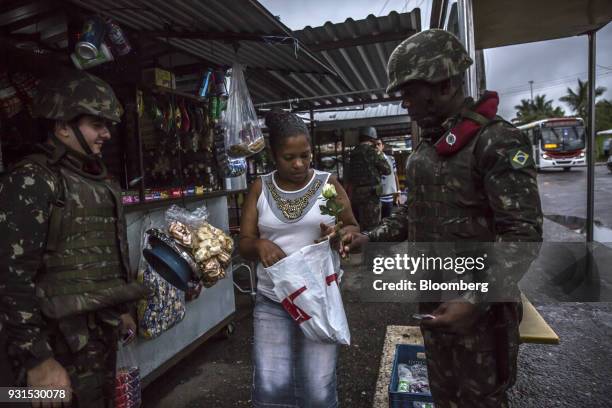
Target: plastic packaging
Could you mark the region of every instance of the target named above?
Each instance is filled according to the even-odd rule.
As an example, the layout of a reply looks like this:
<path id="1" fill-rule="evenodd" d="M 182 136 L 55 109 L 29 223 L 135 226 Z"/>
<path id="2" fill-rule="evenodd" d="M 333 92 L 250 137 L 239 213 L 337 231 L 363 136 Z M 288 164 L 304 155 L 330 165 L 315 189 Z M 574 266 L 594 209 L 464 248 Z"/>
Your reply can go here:
<path id="1" fill-rule="evenodd" d="M 118 349 L 117 370 L 115 384 L 115 407 L 126 408 L 138 408 L 141 404 L 141 382 L 139 366 L 131 346 L 127 345 L 119 344 Z"/>
<path id="2" fill-rule="evenodd" d="M 191 211 L 173 204 L 165 213 L 165 219 L 168 226 L 174 221 L 177 221 L 186 226 L 193 231 L 197 230 L 205 224 L 207 224 L 207 220 L 209 216 L 209 212 L 205 205 Z"/>
<path id="3" fill-rule="evenodd" d="M 428 379 L 426 366 L 423 364 L 415 364 L 411 365 L 403 364 L 398 364 L 398 373 L 399 379 L 397 391 L 401 392 L 420 393 L 430 393 L 430 389 Z"/>
<path id="4" fill-rule="evenodd" d="M 244 76 L 244 65 L 235 63 L 232 68 L 232 73 L 230 89 L 227 109 L 222 120 L 225 132 L 227 154 L 233 158 L 246 157 L 259 152 L 265 147 L 265 142 L 249 92 L 246 83 Z"/>

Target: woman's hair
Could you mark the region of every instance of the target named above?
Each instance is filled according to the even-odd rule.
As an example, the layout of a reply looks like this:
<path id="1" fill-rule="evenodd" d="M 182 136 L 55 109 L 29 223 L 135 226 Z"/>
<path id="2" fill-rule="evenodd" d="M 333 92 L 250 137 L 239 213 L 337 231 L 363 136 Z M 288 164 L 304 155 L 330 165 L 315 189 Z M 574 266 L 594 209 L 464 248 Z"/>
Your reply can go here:
<path id="1" fill-rule="evenodd" d="M 273 154 L 275 154 L 278 149 L 284 142 L 288 138 L 296 136 L 303 135 L 307 138 L 310 144 L 310 137 L 307 125 L 303 121 L 302 119 L 295 114 L 276 110 L 274 110 L 267 113 L 265 117 L 265 122 L 269 132 L 269 143 Z"/>

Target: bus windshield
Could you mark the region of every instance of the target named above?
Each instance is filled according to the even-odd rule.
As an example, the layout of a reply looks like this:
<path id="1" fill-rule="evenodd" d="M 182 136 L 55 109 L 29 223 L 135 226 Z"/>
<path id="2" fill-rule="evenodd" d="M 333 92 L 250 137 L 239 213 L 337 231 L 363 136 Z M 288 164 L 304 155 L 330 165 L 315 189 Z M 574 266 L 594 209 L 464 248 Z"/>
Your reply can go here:
<path id="1" fill-rule="evenodd" d="M 542 143 L 543 150 L 554 151 L 573 151 L 583 149 L 585 148 L 585 131 L 583 126 L 571 126 L 567 127 L 541 127 Z"/>

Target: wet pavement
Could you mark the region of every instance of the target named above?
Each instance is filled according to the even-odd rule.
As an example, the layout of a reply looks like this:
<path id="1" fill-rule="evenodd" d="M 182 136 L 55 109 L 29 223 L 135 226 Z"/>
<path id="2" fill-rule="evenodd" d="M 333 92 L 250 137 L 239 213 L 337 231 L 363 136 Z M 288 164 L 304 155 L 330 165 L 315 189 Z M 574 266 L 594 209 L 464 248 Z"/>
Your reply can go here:
<path id="1" fill-rule="evenodd" d="M 612 401 L 612 303 L 558 303 L 551 300 L 534 305 L 561 339 L 560 345 L 521 344 L 518 380 L 511 394 L 511 408 L 584 407 L 612 407 Z M 237 320 L 235 334 L 228 339 L 218 338 L 208 341 L 146 388 L 143 395 L 144 407 L 250 407 L 252 327 L 250 297 L 237 293 L 237 302 L 241 317 Z M 338 385 L 339 399 L 343 407 L 371 407 L 378 373 L 386 325 L 415 325 L 410 317 L 415 305 L 391 303 L 361 303 L 358 298 L 359 276 L 347 267 L 343 286 L 343 296 L 352 336 L 352 347 L 342 347 L 338 364 Z M 566 215 L 583 219 L 586 214 L 586 169 L 572 169 L 570 173 L 552 171 L 541 173 L 539 179 L 543 209 L 546 215 Z M 604 166 L 596 166 L 596 217 L 604 227 L 612 226 L 612 177 Z M 556 218 L 567 226 L 553 222 L 550 217 L 545 220 L 544 239 L 551 242 L 584 242 L 584 235 L 580 234 L 580 220 Z"/>

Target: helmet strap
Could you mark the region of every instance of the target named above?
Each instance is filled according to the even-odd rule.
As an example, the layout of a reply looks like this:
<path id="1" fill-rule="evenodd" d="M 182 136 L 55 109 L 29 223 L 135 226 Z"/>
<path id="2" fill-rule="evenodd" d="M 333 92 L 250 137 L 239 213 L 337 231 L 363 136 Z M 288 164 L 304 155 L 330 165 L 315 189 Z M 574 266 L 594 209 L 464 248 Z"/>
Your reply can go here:
<path id="1" fill-rule="evenodd" d="M 71 123 L 70 126 L 73 131 L 75 135 L 77 140 L 87 156 L 90 156 L 95 155 L 94 154 L 90 147 L 87 143 L 84 137 L 77 124 Z"/>

